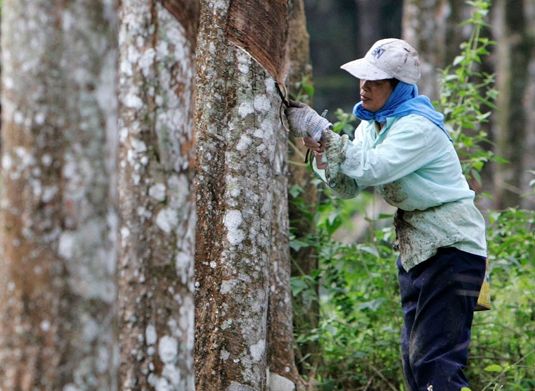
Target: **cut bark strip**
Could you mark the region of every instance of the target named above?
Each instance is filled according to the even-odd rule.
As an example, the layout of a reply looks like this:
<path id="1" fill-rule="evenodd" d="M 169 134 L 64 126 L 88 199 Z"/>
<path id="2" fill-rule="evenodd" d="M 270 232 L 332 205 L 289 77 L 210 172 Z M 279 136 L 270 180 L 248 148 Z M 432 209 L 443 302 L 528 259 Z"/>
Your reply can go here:
<path id="1" fill-rule="evenodd" d="M 200 7 L 200 0 L 159 0 L 162 5 L 177 19 L 186 30 L 186 34 L 189 40 L 194 44 L 195 44 L 198 26 Z"/>
<path id="2" fill-rule="evenodd" d="M 288 67 L 286 50 L 288 34 L 288 0 L 231 0 L 226 29 L 227 38 L 233 43 L 243 49 L 255 59 L 280 85 L 284 85 Z"/>

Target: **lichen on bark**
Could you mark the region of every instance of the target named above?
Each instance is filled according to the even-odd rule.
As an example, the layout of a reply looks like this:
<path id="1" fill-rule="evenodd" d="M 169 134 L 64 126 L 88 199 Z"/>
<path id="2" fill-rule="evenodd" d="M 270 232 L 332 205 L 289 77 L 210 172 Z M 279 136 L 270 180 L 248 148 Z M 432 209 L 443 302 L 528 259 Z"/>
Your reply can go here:
<path id="1" fill-rule="evenodd" d="M 119 93 L 121 105 L 119 121 L 120 127 L 120 158 L 119 183 L 121 227 L 121 244 L 119 265 L 121 366 L 121 387 L 125 390 L 152 389 L 159 390 L 170 389 L 193 390 L 193 266 L 194 232 L 196 222 L 195 207 L 191 186 L 192 178 L 192 91 L 194 42 L 188 34 L 196 23 L 194 18 L 189 21 L 193 26 L 185 26 L 158 1 L 124 0 L 120 12 L 120 78 Z"/>
<path id="2" fill-rule="evenodd" d="M 19 390 L 50 389 L 117 389 L 118 353 L 114 323 L 115 316 L 116 206 L 114 193 L 116 100 L 115 96 L 116 26 L 114 1 L 74 1 L 67 3 L 22 0 L 4 2 L 2 19 L 3 107 L 3 141 L 1 214 L 0 313 L 0 389 Z"/>
<path id="3" fill-rule="evenodd" d="M 279 119 L 280 100 L 277 96 L 273 79 L 246 53 L 228 42 L 224 28 L 230 1 L 207 1 L 202 1 L 200 31 L 198 38 L 196 114 L 197 165 L 198 171 L 196 183 L 199 218 L 197 231 L 196 270 L 196 387 L 205 390 L 266 390 L 269 279 L 273 240 L 273 183 L 275 160 L 276 132 L 282 131 Z"/>

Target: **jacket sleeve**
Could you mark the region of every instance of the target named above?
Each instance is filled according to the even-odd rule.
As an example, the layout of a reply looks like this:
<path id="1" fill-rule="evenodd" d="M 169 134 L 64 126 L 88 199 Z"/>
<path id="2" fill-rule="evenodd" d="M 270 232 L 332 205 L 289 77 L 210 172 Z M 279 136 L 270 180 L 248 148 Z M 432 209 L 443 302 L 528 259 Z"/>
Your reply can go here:
<path id="1" fill-rule="evenodd" d="M 318 176 L 326 183 L 328 187 L 332 189 L 337 197 L 345 199 L 353 198 L 357 196 L 360 190 L 355 180 L 344 174 L 339 171 L 336 175 L 332 175 L 329 169 L 318 169 L 316 163 L 316 159 L 314 159 L 312 165 L 313 169 Z"/>
<path id="2" fill-rule="evenodd" d="M 362 138 L 355 138 L 354 142 L 347 145 L 344 152 L 345 158 L 339 167 L 342 173 L 355 180 L 360 188 L 383 185 L 397 180 L 415 171 L 424 166 L 434 159 L 435 153 L 428 133 L 436 130 L 425 124 L 419 124 L 420 121 L 413 118 L 404 117 L 392 125 L 382 143 L 378 144 L 372 148 L 366 148 Z"/>

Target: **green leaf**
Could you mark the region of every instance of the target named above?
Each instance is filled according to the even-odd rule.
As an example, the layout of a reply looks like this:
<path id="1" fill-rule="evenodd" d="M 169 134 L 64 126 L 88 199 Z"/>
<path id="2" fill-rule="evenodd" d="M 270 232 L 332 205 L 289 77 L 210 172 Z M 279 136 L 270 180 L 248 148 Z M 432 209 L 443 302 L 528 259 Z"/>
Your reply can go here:
<path id="1" fill-rule="evenodd" d="M 303 188 L 301 186 L 297 185 L 293 185 L 289 190 L 290 195 L 294 198 L 296 198 L 303 192 Z"/>
<path id="2" fill-rule="evenodd" d="M 459 55 L 461 56 L 456 56 L 453 62 L 453 66 L 457 66 L 458 65 L 463 61 L 464 61 L 465 57 L 466 56 Z"/>
<path id="3" fill-rule="evenodd" d="M 303 248 L 307 248 L 310 247 L 310 244 L 306 242 L 296 239 L 295 240 L 291 240 L 289 244 L 291 249 L 295 251 L 298 251 Z"/>
<path id="4" fill-rule="evenodd" d="M 290 282 L 290 283 L 294 297 L 298 295 L 302 292 L 308 288 L 307 284 L 303 279 L 299 278 L 292 278 Z"/>
<path id="5" fill-rule="evenodd" d="M 374 255 L 375 257 L 379 257 L 380 256 L 376 248 L 374 247 L 363 245 L 361 246 L 359 246 L 359 250 Z"/>
<path id="6" fill-rule="evenodd" d="M 487 372 L 502 372 L 503 368 L 500 365 L 496 364 L 492 364 L 488 366 L 483 369 Z"/>
<path id="7" fill-rule="evenodd" d="M 315 93 L 315 87 L 311 84 L 303 84 L 303 89 L 305 93 L 308 97 L 313 97 Z"/>

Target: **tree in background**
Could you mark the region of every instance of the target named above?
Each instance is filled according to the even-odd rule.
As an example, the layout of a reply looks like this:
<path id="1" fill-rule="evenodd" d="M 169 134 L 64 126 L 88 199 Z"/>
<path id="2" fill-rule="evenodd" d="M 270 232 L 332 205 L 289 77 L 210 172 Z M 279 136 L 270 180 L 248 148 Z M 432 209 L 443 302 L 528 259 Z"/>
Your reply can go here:
<path id="1" fill-rule="evenodd" d="M 533 17 L 535 13 L 533 2 L 520 0 L 495 0 L 492 30 L 496 44 L 495 66 L 497 86 L 499 92 L 497 105 L 500 109 L 496 111 L 492 127 L 496 154 L 508 160 L 509 164 L 498 164 L 494 166 L 494 191 L 495 203 L 498 208 L 517 206 L 531 208 L 535 207 L 535 197 L 529 183 L 534 178 L 535 160 L 533 152 L 535 145 L 535 120 L 533 113 L 535 98 L 535 79 L 533 70 L 535 65 L 535 45 L 533 41 Z"/>
<path id="2" fill-rule="evenodd" d="M 298 324 L 304 319 L 298 315 L 306 314 L 308 327 L 313 327 L 309 318 L 318 318 L 318 308 L 310 308 L 294 315 L 293 309 L 304 304 L 296 298 L 292 298 L 291 277 L 295 270 L 292 266 L 293 261 L 300 264 L 302 268 L 307 269 L 306 265 L 317 264 L 316 259 L 308 252 L 297 259 L 291 257 L 290 250 L 289 219 L 295 218 L 300 212 L 295 209 L 289 199 L 288 188 L 297 184 L 304 188 L 311 206 L 315 204 L 315 189 L 311 185 L 305 164 L 298 165 L 294 164 L 303 159 L 303 147 L 299 148 L 293 138 L 283 129 L 279 127 L 275 132 L 275 157 L 273 185 L 271 189 L 273 196 L 273 213 L 272 248 L 270 280 L 268 327 L 268 366 L 271 373 L 277 376 L 270 376 L 269 390 L 274 391 L 292 388 L 284 378 L 290 379 L 299 390 L 303 385 L 295 360 L 294 327 L 299 328 Z M 303 0 L 295 0 L 289 3 L 288 17 L 289 27 L 287 47 L 289 63 L 289 73 L 287 81 L 290 94 L 297 93 L 296 88 L 304 78 L 310 77 L 308 35 Z M 300 235 L 304 235 L 314 228 L 312 223 L 301 225 Z M 286 388 L 282 387 L 286 383 Z"/>
<path id="3" fill-rule="evenodd" d="M 166 1 L 122 0 L 120 17 L 119 150 L 120 245 L 119 276 L 120 337 L 121 349 L 121 390 L 158 389 L 194 390 L 193 369 L 194 305 L 193 294 L 194 242 L 196 218 L 193 188 L 193 137 L 192 116 L 195 38 L 198 19 L 198 9 L 195 1 Z"/>
<path id="4" fill-rule="evenodd" d="M 432 100 L 438 99 L 440 94 L 439 75 L 439 70 L 451 62 L 458 51 L 459 46 L 465 37 L 462 37 L 462 29 L 458 28 L 469 8 L 464 2 L 445 0 L 426 1 L 420 0 L 405 0 L 403 4 L 402 35 L 404 39 L 417 48 L 420 56 L 422 75 L 419 85 L 420 93 L 428 96 Z"/>
<path id="5" fill-rule="evenodd" d="M 2 190 L 0 220 L 0 390 L 61 390 L 84 389 L 117 390 L 118 349 L 115 323 L 117 290 L 115 281 L 117 224 L 115 180 L 116 110 L 116 18 L 114 1 L 75 0 L 70 2 L 53 2 L 41 0 L 4 1 L 2 16 L 3 111 L 2 128 Z"/>
<path id="6" fill-rule="evenodd" d="M 316 186 L 313 182 L 314 178 L 304 160 L 306 155 L 306 149 L 301 140 L 290 135 L 288 152 L 290 193 L 289 214 L 292 243 L 301 243 L 316 232 L 313 217 L 316 210 L 317 198 Z M 287 82 L 291 95 L 311 105 L 313 96 L 312 69 L 310 62 L 309 35 L 307 29 L 304 0 L 294 1 L 290 13 L 289 49 L 290 69 Z M 303 247 L 292 245 L 292 276 L 299 278 L 308 276 L 309 287 L 317 295 L 293 295 L 294 303 L 293 307 L 295 332 L 301 334 L 317 327 L 319 320 L 319 301 L 310 297 L 319 297 L 319 285 L 312 277 L 313 272 L 318 269 L 318 258 L 312 246 Z M 319 365 L 318 348 L 317 342 L 307 341 L 300 344 L 296 351 L 300 373 L 305 374 Z"/>

